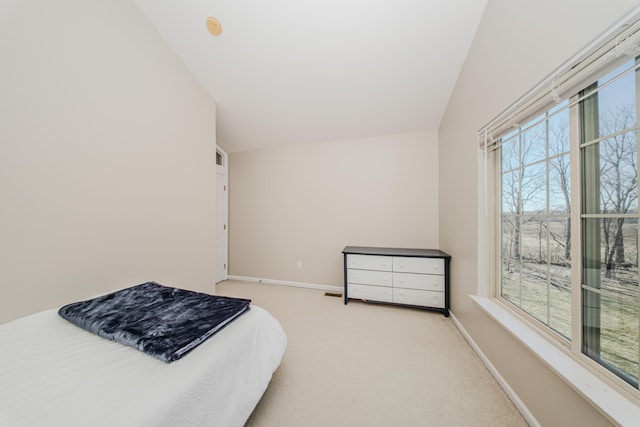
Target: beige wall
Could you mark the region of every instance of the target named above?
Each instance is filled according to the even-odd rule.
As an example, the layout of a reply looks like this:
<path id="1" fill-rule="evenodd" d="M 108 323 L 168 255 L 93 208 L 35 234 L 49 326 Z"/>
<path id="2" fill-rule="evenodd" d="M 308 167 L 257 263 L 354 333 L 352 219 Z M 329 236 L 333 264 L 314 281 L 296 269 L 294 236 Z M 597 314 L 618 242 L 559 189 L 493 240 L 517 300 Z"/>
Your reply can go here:
<path id="1" fill-rule="evenodd" d="M 634 0 L 613 0 L 606 2 L 586 2 L 579 0 L 544 0 L 539 2 L 504 0 L 490 0 L 440 128 L 440 246 L 452 255 L 452 312 L 543 426 L 579 425 L 583 426 L 608 425 L 602 416 L 537 359 L 476 307 L 467 295 L 477 293 L 478 286 L 484 279 L 485 265 L 478 265 L 478 236 L 486 225 L 482 209 L 478 209 L 478 164 L 482 165 L 477 145 L 476 132 L 491 119 L 611 25 L 634 5 Z"/>
<path id="2" fill-rule="evenodd" d="M 215 165 L 215 104 L 129 0 L 73 0 L 45 1 L 0 0 L 0 247 L 0 322 L 102 292 L 151 280 L 176 286 L 213 291 L 214 285 Z"/>
<path id="3" fill-rule="evenodd" d="M 438 248 L 438 138 L 436 132 L 425 132 L 238 153 L 230 155 L 230 238 L 229 273 L 233 275 L 317 284 L 343 286 L 343 262 L 341 252 L 345 245 Z M 297 268 L 297 261 L 302 261 L 302 269 Z"/>

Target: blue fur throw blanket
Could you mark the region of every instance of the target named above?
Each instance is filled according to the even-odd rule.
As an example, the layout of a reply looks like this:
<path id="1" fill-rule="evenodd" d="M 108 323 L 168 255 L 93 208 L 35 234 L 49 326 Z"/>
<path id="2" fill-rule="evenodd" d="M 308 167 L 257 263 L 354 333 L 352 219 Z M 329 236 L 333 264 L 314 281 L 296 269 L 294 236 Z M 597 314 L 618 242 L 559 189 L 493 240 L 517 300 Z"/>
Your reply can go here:
<path id="1" fill-rule="evenodd" d="M 168 363 L 179 359 L 248 310 L 252 300 L 217 296 L 164 286 L 154 282 L 149 282 L 84 301 L 74 303 L 61 307 L 58 312 L 63 318 L 80 327 L 103 337 L 137 349 Z"/>

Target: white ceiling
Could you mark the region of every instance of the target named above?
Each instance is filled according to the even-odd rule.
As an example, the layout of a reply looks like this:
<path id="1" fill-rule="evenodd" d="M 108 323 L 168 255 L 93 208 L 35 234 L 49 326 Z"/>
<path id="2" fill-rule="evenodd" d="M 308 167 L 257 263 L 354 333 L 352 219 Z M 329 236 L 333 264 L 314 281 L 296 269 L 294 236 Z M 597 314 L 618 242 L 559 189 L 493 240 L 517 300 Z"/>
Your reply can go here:
<path id="1" fill-rule="evenodd" d="M 218 104 L 217 133 L 218 143 L 231 152 L 261 149 L 277 146 L 334 141 L 398 133 L 437 129 L 488 0 L 141 0 L 133 0 Z M 222 35 L 215 37 L 209 34 L 205 24 L 208 16 L 215 16 L 222 25 Z"/>

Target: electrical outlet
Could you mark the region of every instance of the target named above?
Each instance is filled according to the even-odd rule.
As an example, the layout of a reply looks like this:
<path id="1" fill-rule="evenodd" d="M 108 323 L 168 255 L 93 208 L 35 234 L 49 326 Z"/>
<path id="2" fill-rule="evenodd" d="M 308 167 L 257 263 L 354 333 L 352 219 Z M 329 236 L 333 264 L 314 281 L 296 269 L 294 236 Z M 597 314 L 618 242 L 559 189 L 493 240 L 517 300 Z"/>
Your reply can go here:
<path id="1" fill-rule="evenodd" d="M 303 267 L 302 261 L 297 261 L 297 267 L 298 269 L 302 269 Z"/>

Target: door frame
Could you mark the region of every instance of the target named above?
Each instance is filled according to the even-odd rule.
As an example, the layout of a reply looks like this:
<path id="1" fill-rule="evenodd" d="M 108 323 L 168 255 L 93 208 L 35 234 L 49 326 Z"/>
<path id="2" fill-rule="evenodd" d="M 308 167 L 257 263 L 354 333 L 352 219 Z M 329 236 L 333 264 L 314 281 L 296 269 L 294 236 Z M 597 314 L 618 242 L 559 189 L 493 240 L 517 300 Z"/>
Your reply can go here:
<path id="1" fill-rule="evenodd" d="M 218 224 L 219 218 L 216 217 L 215 236 L 216 243 L 215 278 L 216 283 L 220 282 L 228 278 L 228 253 L 229 231 L 228 223 L 229 213 L 229 202 L 228 155 L 225 150 L 216 144 L 216 216 L 222 213 L 223 229 L 219 229 Z M 220 188 L 217 181 L 222 174 L 224 180 L 223 185 L 223 190 L 222 198 L 224 205 L 220 210 L 217 205 L 220 198 Z M 224 267 L 220 273 L 217 267 L 222 263 Z M 222 239 L 221 250 L 219 250 L 218 239 Z M 223 236 L 218 236 L 221 231 Z M 220 166 L 219 162 L 223 163 Z"/>

